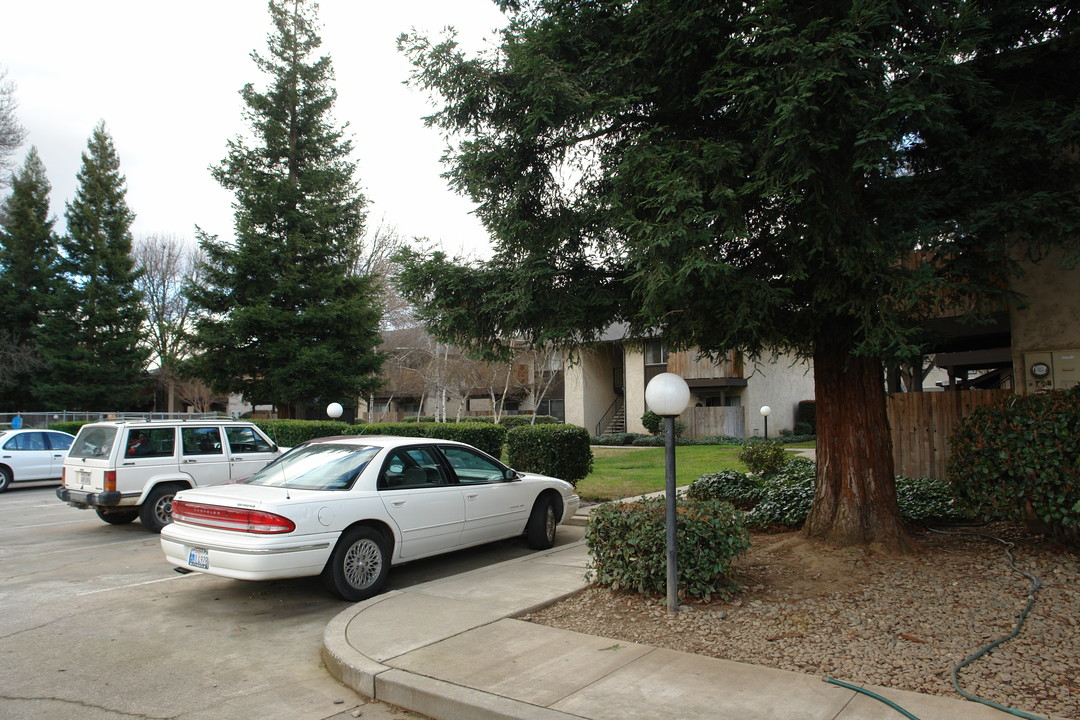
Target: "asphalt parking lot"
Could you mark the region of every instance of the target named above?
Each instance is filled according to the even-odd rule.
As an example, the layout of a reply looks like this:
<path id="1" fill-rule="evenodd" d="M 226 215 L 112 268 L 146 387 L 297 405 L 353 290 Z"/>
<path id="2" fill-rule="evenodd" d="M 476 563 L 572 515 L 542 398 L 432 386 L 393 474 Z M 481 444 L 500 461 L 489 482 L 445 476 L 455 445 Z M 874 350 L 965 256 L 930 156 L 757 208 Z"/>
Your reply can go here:
<path id="1" fill-rule="evenodd" d="M 157 538 L 138 523 L 116 527 L 101 522 L 93 512 L 72 509 L 56 499 L 53 487 L 16 488 L 0 495 L 0 660 L 4 668 L 0 697 L 0 717 L 10 720 L 77 717 L 83 720 L 111 720 L 130 717 L 187 720 L 242 718 L 306 720 L 360 717 L 372 719 L 417 717 L 364 699 L 329 676 L 320 662 L 322 629 L 349 605 L 330 596 L 316 578 L 256 583 L 174 572 L 163 558 Z M 391 569 L 387 589 L 400 588 L 530 553 L 524 542 L 515 539 Z M 558 545 L 581 538 L 582 528 L 560 528 Z"/>

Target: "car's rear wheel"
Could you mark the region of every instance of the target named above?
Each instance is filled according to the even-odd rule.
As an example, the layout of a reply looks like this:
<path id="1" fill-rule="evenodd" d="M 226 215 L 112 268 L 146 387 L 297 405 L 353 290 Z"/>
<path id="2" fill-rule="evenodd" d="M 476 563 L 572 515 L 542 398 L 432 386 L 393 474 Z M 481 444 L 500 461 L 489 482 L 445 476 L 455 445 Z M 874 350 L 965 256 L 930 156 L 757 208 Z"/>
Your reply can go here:
<path id="1" fill-rule="evenodd" d="M 115 525 L 120 525 L 129 524 L 139 517 L 139 509 L 124 509 L 120 510 L 104 509 L 99 507 L 94 509 L 98 517 L 104 522 Z"/>
<path id="2" fill-rule="evenodd" d="M 10 486 L 13 481 L 13 476 L 11 470 L 6 467 L 0 466 L 0 492 L 6 491 Z"/>
<path id="3" fill-rule="evenodd" d="M 547 495 L 543 495 L 536 501 L 527 524 L 525 533 L 527 542 L 533 549 L 542 550 L 551 548 L 554 544 L 557 524 L 555 505 L 551 497 Z"/>
<path id="4" fill-rule="evenodd" d="M 173 485 L 156 486 L 147 497 L 145 501 L 140 507 L 138 512 L 139 518 L 144 526 L 152 532 L 159 533 L 164 527 L 172 522 L 172 505 L 173 499 L 178 490 L 177 486 Z"/>
<path id="5" fill-rule="evenodd" d="M 355 602 L 371 597 L 380 591 L 388 573 L 390 561 L 387 541 L 384 535 L 373 528 L 361 526 L 346 531 L 339 540 L 322 574 L 323 582 L 330 591 L 345 600 Z"/>

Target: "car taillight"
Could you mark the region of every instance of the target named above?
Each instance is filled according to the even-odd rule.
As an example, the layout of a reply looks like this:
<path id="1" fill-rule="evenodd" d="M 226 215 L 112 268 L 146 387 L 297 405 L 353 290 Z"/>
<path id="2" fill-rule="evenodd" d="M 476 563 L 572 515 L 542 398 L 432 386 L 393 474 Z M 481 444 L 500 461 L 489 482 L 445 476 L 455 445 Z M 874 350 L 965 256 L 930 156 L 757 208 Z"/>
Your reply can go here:
<path id="1" fill-rule="evenodd" d="M 295 530 L 295 523 L 282 516 L 262 511 L 202 504 L 179 500 L 174 500 L 172 507 L 172 521 L 217 529 L 264 534 L 286 533 Z"/>
<path id="2" fill-rule="evenodd" d="M 114 470 L 104 471 L 104 483 L 103 488 L 105 492 L 116 491 L 116 471 Z"/>

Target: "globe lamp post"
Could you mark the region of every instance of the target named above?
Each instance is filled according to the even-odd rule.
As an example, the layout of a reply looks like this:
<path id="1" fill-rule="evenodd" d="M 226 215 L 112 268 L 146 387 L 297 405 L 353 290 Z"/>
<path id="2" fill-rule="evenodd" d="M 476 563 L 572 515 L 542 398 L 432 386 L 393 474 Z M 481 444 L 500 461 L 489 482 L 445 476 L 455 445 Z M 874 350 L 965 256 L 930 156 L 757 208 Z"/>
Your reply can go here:
<path id="1" fill-rule="evenodd" d="M 329 418 L 336 420 L 342 416 L 343 412 L 343 408 L 341 404 L 336 402 L 334 402 L 327 405 L 326 412 Z"/>
<path id="2" fill-rule="evenodd" d="M 676 501 L 675 418 L 683 412 L 690 402 L 690 392 L 686 381 L 675 373 L 662 373 L 651 379 L 646 388 L 645 395 L 646 403 L 650 410 L 664 418 L 665 432 L 665 469 L 666 521 L 667 603 L 669 613 L 675 614 L 678 608 Z"/>
<path id="3" fill-rule="evenodd" d="M 760 412 L 764 419 L 764 439 L 768 440 L 768 418 L 771 413 L 771 408 L 768 406 L 763 406 L 760 408 Z"/>

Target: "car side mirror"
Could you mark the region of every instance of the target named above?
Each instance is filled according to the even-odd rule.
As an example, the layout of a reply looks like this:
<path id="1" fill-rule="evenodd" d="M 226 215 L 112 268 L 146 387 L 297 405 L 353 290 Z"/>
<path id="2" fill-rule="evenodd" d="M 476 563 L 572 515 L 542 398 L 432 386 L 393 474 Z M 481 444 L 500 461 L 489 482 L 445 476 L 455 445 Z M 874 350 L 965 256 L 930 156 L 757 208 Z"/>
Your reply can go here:
<path id="1" fill-rule="evenodd" d="M 511 468 L 507 468 L 504 472 L 504 480 L 509 481 L 516 481 L 520 479 L 521 476 L 522 475 L 515 470 Z"/>

